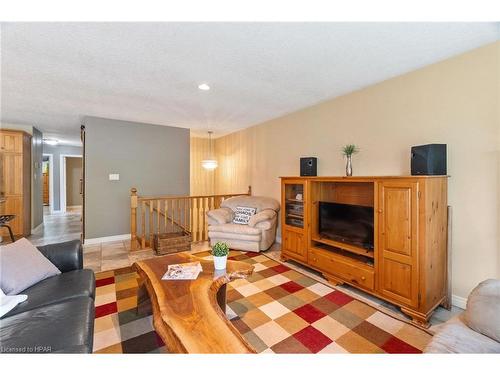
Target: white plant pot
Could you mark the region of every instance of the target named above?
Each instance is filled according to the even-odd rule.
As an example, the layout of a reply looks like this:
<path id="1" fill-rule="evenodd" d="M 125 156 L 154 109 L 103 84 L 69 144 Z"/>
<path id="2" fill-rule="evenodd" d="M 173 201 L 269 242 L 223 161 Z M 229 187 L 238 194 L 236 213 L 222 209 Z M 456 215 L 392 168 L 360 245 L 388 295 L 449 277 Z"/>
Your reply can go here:
<path id="1" fill-rule="evenodd" d="M 227 255 L 222 257 L 214 256 L 213 255 L 214 267 L 217 270 L 222 270 L 226 269 L 227 259 Z"/>

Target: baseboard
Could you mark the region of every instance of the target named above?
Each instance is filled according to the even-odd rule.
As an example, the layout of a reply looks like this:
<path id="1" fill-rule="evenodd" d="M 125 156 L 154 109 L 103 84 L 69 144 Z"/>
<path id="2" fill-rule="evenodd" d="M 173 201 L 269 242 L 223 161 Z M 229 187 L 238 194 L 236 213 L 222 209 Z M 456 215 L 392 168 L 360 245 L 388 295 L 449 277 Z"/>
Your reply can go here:
<path id="1" fill-rule="evenodd" d="M 103 237 L 86 239 L 84 240 L 84 244 L 87 245 L 110 242 L 124 240 L 128 240 L 131 238 L 131 234 L 123 234 L 119 235 Z"/>
<path id="2" fill-rule="evenodd" d="M 43 220 L 42 223 L 41 223 L 37 226 L 33 228 L 31 228 L 31 230 L 32 232 L 37 230 L 41 227 L 43 226 Z"/>
<path id="3" fill-rule="evenodd" d="M 462 309 L 464 309 L 466 308 L 467 298 L 464 298 L 456 295 L 452 295 L 452 305 L 458 307 Z"/>

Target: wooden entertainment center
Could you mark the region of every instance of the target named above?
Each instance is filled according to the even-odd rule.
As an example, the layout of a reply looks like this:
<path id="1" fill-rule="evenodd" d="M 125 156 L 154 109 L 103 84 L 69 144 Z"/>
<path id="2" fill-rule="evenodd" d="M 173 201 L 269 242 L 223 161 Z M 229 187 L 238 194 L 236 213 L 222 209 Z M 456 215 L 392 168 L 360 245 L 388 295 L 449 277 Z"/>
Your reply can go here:
<path id="1" fill-rule="evenodd" d="M 281 255 L 283 260 L 293 260 L 319 271 L 333 284 L 345 283 L 397 305 L 417 323 L 425 326 L 434 309 L 441 304 L 448 305 L 447 292 L 447 176 L 405 176 L 382 177 L 281 177 L 282 205 L 282 246 Z M 320 201 L 322 205 L 334 203 L 338 206 L 352 205 L 369 212 L 373 209 L 373 230 L 372 245 L 363 246 L 341 238 L 333 238 L 320 233 Z"/>

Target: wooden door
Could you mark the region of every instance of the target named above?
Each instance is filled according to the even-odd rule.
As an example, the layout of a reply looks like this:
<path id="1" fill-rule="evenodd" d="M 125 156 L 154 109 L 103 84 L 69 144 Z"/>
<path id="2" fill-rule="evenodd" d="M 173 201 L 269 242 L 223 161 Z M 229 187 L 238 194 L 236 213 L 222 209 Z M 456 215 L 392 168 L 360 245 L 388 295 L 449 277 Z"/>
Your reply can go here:
<path id="1" fill-rule="evenodd" d="M 379 184 L 379 205 L 378 209 L 379 217 L 379 244 L 377 260 L 378 288 L 381 294 L 397 302 L 414 307 L 418 307 L 418 199 L 419 189 L 418 182 L 394 181 L 385 181 Z"/>
<path id="2" fill-rule="evenodd" d="M 82 243 L 84 243 L 85 237 L 85 189 L 86 167 L 85 165 L 86 155 L 85 126 L 81 124 L 81 140 L 83 148 L 82 161 L 82 175 L 80 185 L 80 192 L 82 196 L 82 209 L 81 219 L 82 226 L 81 224 L 82 232 L 80 238 Z"/>
<path id="3" fill-rule="evenodd" d="M 48 205 L 50 204 L 49 199 L 49 190 L 50 192 L 49 183 L 49 174 L 47 173 L 43 173 L 42 177 L 43 179 L 43 203 L 44 205 Z"/>
<path id="4" fill-rule="evenodd" d="M 307 261 L 307 249 L 306 238 L 305 234 L 298 231 L 286 229 L 282 231 L 284 236 L 282 240 L 282 251 L 286 257 L 287 256 L 300 260 Z"/>

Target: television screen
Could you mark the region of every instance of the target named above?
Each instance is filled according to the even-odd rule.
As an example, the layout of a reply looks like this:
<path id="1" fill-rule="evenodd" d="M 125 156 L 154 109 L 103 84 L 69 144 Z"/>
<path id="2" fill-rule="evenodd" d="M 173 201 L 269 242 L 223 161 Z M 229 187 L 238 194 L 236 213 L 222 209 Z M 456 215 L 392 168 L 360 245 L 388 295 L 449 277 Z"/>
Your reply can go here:
<path id="1" fill-rule="evenodd" d="M 321 237 L 356 246 L 362 247 L 370 250 L 374 248 L 374 212 L 373 207 L 368 207 L 356 205 L 343 204 L 324 202 L 319 202 L 319 233 Z"/>

